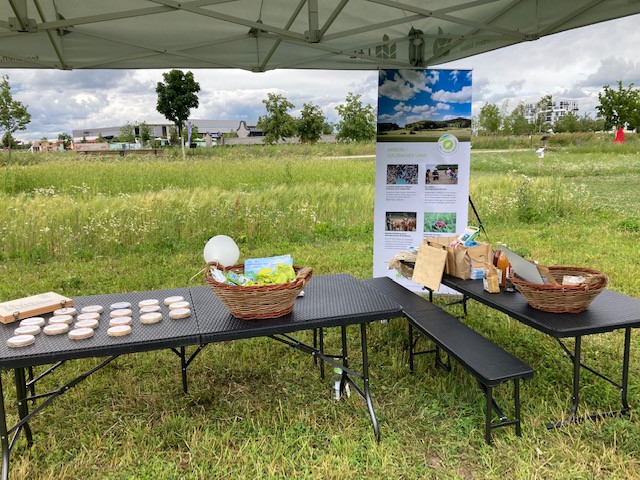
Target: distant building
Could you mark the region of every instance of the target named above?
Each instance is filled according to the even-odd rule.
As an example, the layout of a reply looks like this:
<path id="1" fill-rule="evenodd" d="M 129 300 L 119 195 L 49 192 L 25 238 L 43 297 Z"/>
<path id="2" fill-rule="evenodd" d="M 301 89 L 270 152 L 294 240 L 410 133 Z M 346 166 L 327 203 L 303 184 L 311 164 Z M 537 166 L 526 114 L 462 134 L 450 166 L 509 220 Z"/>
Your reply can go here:
<path id="1" fill-rule="evenodd" d="M 545 122 L 553 124 L 559 119 L 570 113 L 577 116 L 579 115 L 579 104 L 577 100 L 559 99 L 561 100 L 553 100 L 551 106 L 545 113 Z M 533 103 L 525 104 L 525 116 L 529 122 L 533 123 L 535 120 L 535 109 L 536 105 Z"/>
<path id="2" fill-rule="evenodd" d="M 45 140 L 35 140 L 32 144 L 29 150 L 32 152 L 48 152 L 55 151 L 64 150 L 64 143 L 55 141 L 51 142 Z"/>
<path id="3" fill-rule="evenodd" d="M 257 136 L 264 136 L 263 132 L 257 128 L 255 121 L 235 120 L 216 120 L 190 119 L 191 124 L 197 128 L 199 135 L 204 136 L 208 135 L 213 139 L 220 139 L 224 134 L 235 133 L 242 138 Z M 88 141 L 93 140 L 100 135 L 105 139 L 109 141 L 120 135 L 122 126 L 111 126 L 113 127 L 90 128 L 73 130 L 72 134 L 74 141 L 79 142 L 84 138 Z M 168 138 L 172 124 L 148 124 L 150 128 L 152 138 Z M 134 124 L 134 133 L 137 138 L 140 134 L 139 126 Z"/>

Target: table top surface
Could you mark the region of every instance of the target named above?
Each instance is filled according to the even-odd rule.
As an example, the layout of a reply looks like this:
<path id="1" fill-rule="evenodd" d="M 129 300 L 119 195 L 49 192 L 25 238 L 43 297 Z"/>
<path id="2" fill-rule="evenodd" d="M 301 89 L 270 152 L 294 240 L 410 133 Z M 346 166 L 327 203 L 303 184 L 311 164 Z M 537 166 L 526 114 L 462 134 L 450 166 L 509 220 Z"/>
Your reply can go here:
<path id="1" fill-rule="evenodd" d="M 101 305 L 104 309 L 94 336 L 84 340 L 70 340 L 67 334 L 48 336 L 43 333 L 37 334 L 35 343 L 24 347 L 7 347 L 7 339 L 13 336 L 18 323 L 0 325 L 0 368 L 4 369 L 51 363 L 59 361 L 88 357 L 97 357 L 210 343 L 212 342 L 286 333 L 315 328 L 354 324 L 389 318 L 401 314 L 401 307 L 383 295 L 369 288 L 361 281 L 350 275 L 337 274 L 314 276 L 305 289 L 305 296 L 297 298 L 293 313 L 277 319 L 261 320 L 240 320 L 233 317 L 208 286 L 199 287 L 78 297 L 73 298 L 75 307 L 79 313 L 82 307 L 90 305 Z M 110 313 L 110 305 L 117 302 L 129 302 L 132 306 L 132 334 L 120 337 L 108 337 L 107 332 Z M 147 299 L 156 299 L 160 301 L 163 318 L 159 323 L 149 325 L 140 323 L 138 303 Z M 163 301 L 170 296 L 181 296 L 191 304 L 191 316 L 183 319 L 171 319 L 168 314 L 169 310 Z M 53 315 L 42 315 L 46 320 Z"/>
<path id="2" fill-rule="evenodd" d="M 503 312 L 529 326 L 554 337 L 572 337 L 606 332 L 629 327 L 635 328 L 640 326 L 640 299 L 609 290 L 605 290 L 595 298 L 587 310 L 579 313 L 552 313 L 540 311 L 529 306 L 523 295 L 518 292 L 503 292 L 496 294 L 490 294 L 483 289 L 482 280 L 463 280 L 445 274 L 442 280 L 442 284 L 486 305 Z"/>

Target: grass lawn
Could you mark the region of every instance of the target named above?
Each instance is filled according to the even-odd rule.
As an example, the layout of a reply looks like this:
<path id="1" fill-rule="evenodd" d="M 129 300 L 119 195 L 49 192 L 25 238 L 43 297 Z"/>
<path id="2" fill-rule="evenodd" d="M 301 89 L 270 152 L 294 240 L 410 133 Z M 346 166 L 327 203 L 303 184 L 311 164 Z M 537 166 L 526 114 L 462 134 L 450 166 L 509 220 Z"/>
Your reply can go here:
<path id="1" fill-rule="evenodd" d="M 471 301 L 466 323 L 534 367 L 537 376 L 523 385 L 523 436 L 518 439 L 512 429 L 495 430 L 491 448 L 483 443 L 483 395 L 471 376 L 457 366 L 449 374 L 434 368 L 432 358 L 418 357 L 415 375 L 408 375 L 405 320 L 371 325 L 369 352 L 374 403 L 382 431 L 382 443 L 375 444 L 364 404 L 358 396 L 334 403 L 330 378 L 322 382 L 309 357 L 266 338 L 209 345 L 189 368 L 190 394 L 182 394 L 179 360 L 170 350 L 123 356 L 59 398 L 31 422 L 36 438 L 32 449 L 21 439 L 12 456 L 13 478 L 56 479 L 360 478 L 507 479 L 639 478 L 640 426 L 637 414 L 548 432 L 544 423 L 562 418 L 570 402 L 571 365 L 553 340 L 503 315 Z M 86 158 L 65 154 L 0 158 L 0 301 L 51 290 L 72 296 L 203 284 L 201 279 L 189 280 L 202 266 L 202 246 L 211 235 L 224 233 L 236 238 L 244 257 L 292 253 L 297 263 L 313 266 L 316 274 L 346 272 L 361 278 L 371 277 L 375 161 L 371 158 L 327 159 L 332 156 L 374 153 L 374 144 L 344 146 L 224 147 L 207 156 L 155 158 L 130 157 Z M 539 174 L 535 152 L 472 153 L 471 194 L 493 244 L 502 241 L 544 264 L 581 265 L 603 270 L 610 276 L 610 288 L 640 298 L 640 201 L 637 194 L 640 177 L 640 149 L 590 149 L 583 145 L 548 151 Z M 619 332 L 585 338 L 582 346 L 586 361 L 618 378 L 624 336 Z M 619 395 L 614 388 L 585 371 L 581 399 L 587 412 L 617 406 Z M 40 391 L 48 390 L 99 363 L 95 358 L 68 363 L 41 382 Z M 637 331 L 633 332 L 629 392 L 632 406 L 640 401 L 640 357 Z M 13 405 L 12 373 L 3 373 L 6 404 Z M 350 356 L 358 361 L 357 334 L 352 331 Z M 510 406 L 510 388 L 498 388 L 497 397 Z M 327 346 L 339 348 L 339 334 L 328 332 Z"/>

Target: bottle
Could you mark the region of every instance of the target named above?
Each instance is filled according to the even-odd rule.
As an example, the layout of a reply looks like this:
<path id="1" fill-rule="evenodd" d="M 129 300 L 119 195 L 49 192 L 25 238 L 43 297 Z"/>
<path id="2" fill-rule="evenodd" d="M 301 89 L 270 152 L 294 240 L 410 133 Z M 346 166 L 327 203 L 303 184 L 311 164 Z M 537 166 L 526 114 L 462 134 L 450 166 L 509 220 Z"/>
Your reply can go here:
<path id="1" fill-rule="evenodd" d="M 334 369 L 333 384 L 333 400 L 339 401 L 341 397 L 342 370 L 336 366 Z"/>
<path id="2" fill-rule="evenodd" d="M 500 287 L 506 287 L 506 282 L 508 270 L 510 266 L 509 262 L 506 255 L 503 251 L 501 251 L 497 260 L 497 267 L 501 272 Z"/>

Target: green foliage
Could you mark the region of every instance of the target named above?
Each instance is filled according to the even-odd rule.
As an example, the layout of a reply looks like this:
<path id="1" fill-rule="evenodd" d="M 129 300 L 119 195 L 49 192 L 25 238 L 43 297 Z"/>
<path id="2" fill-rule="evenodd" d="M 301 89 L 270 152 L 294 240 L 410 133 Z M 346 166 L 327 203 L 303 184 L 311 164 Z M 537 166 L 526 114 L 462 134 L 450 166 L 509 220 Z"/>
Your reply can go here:
<path id="1" fill-rule="evenodd" d="M 433 367 L 433 356 L 416 356 L 415 375 L 407 374 L 406 319 L 395 319 L 385 325 L 375 322 L 367 327 L 373 401 L 384 440 L 376 445 L 365 406 L 357 394 L 334 404 L 329 380 L 322 381 L 308 356 L 268 338 L 210 344 L 189 364 L 189 394 L 181 393 L 179 361 L 167 350 L 122 356 L 56 400 L 31 420 L 38 433 L 31 449 L 20 439 L 10 459 L 15 478 L 159 479 L 242 478 L 385 478 L 579 479 L 639 478 L 640 430 L 636 414 L 587 422 L 549 433 L 544 423 L 564 418 L 570 401 L 571 362 L 554 340 L 471 300 L 463 322 L 536 369 L 535 378 L 521 384 L 523 437 L 517 437 L 512 428 L 494 430 L 492 448 L 483 444 L 484 396 L 473 377 L 459 367 L 446 374 Z M 72 296 L 204 285 L 201 275 L 189 280 L 202 266 L 202 247 L 211 234 L 230 234 L 239 241 L 242 258 L 291 253 L 297 263 L 314 267 L 314 274 L 344 273 L 371 278 L 374 159 L 325 159 L 329 156 L 373 154 L 374 144 L 346 144 L 263 145 L 209 149 L 186 162 L 170 157 L 76 157 L 59 153 L 31 154 L 18 152 L 0 174 L 0 274 L 0 301 L 52 290 Z M 543 264 L 580 265 L 604 270 L 611 279 L 610 288 L 640 297 L 637 255 L 640 226 L 638 141 L 604 148 L 597 135 L 565 134 L 556 137 L 581 145 L 548 151 L 539 177 L 534 152 L 472 152 L 471 195 L 493 242 L 501 241 Z M 591 336 L 582 344 L 585 361 L 603 371 L 618 372 L 625 334 L 618 332 Z M 589 413 L 619 404 L 620 393 L 594 376 L 582 376 L 581 405 Z M 75 360 L 38 381 L 37 393 L 51 391 L 96 366 L 97 358 Z M 515 199 L 528 176 L 528 203 L 547 212 L 535 223 L 519 220 Z M 629 393 L 635 399 L 640 386 L 635 366 L 640 364 L 640 350 L 630 349 Z M 360 360 L 359 328 L 348 327 L 349 357 L 355 366 Z M 325 329 L 325 351 L 340 350 L 340 329 Z M 513 405 L 512 389 L 504 384 L 493 392 L 499 405 Z M 16 406 L 15 389 L 5 388 L 5 404 Z M 313 344 L 311 331 L 294 334 L 305 344 Z M 552 199 L 562 193 L 563 204 Z M 431 348 L 423 338 L 418 346 Z"/>
<path id="2" fill-rule="evenodd" d="M 542 97 L 535 105 L 534 110 L 534 127 L 533 131 L 540 133 L 546 130 L 547 122 L 547 114 L 552 108 L 553 103 L 552 99 L 552 95 L 547 95 Z"/>
<path id="3" fill-rule="evenodd" d="M 163 73 L 164 83 L 159 81 L 156 87 L 156 92 L 158 96 L 157 105 L 157 111 L 165 116 L 169 121 L 173 122 L 178 130 L 178 136 L 182 136 L 182 128 L 188 118 L 192 108 L 197 108 L 200 103 L 196 94 L 200 91 L 200 87 L 199 83 L 195 81 L 193 73 L 189 71 L 186 74 L 180 70 L 174 69 L 167 73 Z"/>
<path id="4" fill-rule="evenodd" d="M 6 148 L 13 149 L 17 147 L 17 143 L 15 139 L 9 132 L 5 132 L 5 133 L 2 138 L 2 147 Z"/>
<path id="5" fill-rule="evenodd" d="M 58 141 L 63 143 L 65 149 L 69 148 L 73 140 L 70 134 L 66 133 L 60 133 L 58 136 Z"/>
<path id="6" fill-rule="evenodd" d="M 267 98 L 262 101 L 266 108 L 267 114 L 259 117 L 257 127 L 265 133 L 263 141 L 267 144 L 273 144 L 288 137 L 296 135 L 296 121 L 287 111 L 294 108 L 294 105 L 290 102 L 282 95 L 269 92 Z"/>
<path id="7" fill-rule="evenodd" d="M 96 143 L 108 143 L 106 139 L 103 136 L 101 132 L 98 135 L 97 139 L 96 137 Z M 86 143 L 86 139 L 85 138 L 83 143 Z"/>
<path id="8" fill-rule="evenodd" d="M 16 131 L 25 130 L 31 119 L 31 115 L 27 112 L 27 107 L 17 100 L 14 100 L 11 91 L 11 87 L 9 83 L 9 76 L 3 75 L 0 81 L 0 130 L 4 135 L 9 134 L 8 140 L 13 137 L 13 135 Z M 9 154 L 11 158 L 11 140 L 7 143 Z"/>
<path id="9" fill-rule="evenodd" d="M 326 118 L 320 107 L 311 103 L 305 103 L 301 112 L 301 116 L 297 122 L 297 130 L 301 142 L 306 143 L 313 143 L 318 141 L 323 133 L 326 125 Z"/>
<path id="10" fill-rule="evenodd" d="M 504 118 L 504 132 L 514 135 L 520 135 L 532 133 L 533 129 L 533 125 L 529 122 L 525 116 L 525 108 L 524 103 L 520 102 L 509 115 Z"/>
<path id="11" fill-rule="evenodd" d="M 152 131 L 151 126 L 146 123 L 147 122 L 142 122 L 138 125 L 139 131 L 140 140 L 143 146 L 145 146 L 149 144 L 152 139 Z"/>
<path id="12" fill-rule="evenodd" d="M 607 85 L 603 86 L 604 91 L 598 94 L 600 104 L 596 108 L 600 116 L 604 117 L 606 129 L 622 127 L 626 127 L 630 129 L 640 128 L 640 91 L 633 87 L 633 83 L 626 88 L 622 87 L 622 81 L 618 80 L 618 89 L 614 89 Z"/>
<path id="13" fill-rule="evenodd" d="M 482 107 L 478 116 L 478 128 L 481 133 L 490 134 L 494 134 L 499 131 L 502 123 L 502 116 L 499 108 L 496 104 L 484 103 L 486 104 Z"/>
<path id="14" fill-rule="evenodd" d="M 168 139 L 170 144 L 174 145 L 178 144 L 180 139 L 178 131 L 176 127 L 174 126 L 170 126 L 169 128 L 169 132 Z"/>
<path id="15" fill-rule="evenodd" d="M 84 134 L 83 136 L 80 143 L 86 144 L 87 142 L 86 136 Z M 99 137 L 103 136 L 102 135 L 100 132 Z"/>
<path id="16" fill-rule="evenodd" d="M 130 143 L 135 143 L 136 138 L 135 133 L 135 129 L 134 125 L 128 122 L 120 128 L 119 135 L 113 140 L 117 142 Z"/>
<path id="17" fill-rule="evenodd" d="M 562 133 L 569 132 L 577 132 L 581 130 L 581 124 L 580 119 L 571 112 L 557 119 L 553 127 L 554 132 Z"/>
<path id="18" fill-rule="evenodd" d="M 346 103 L 338 105 L 336 109 L 341 118 L 337 126 L 337 133 L 336 138 L 340 141 L 367 141 L 373 139 L 376 133 L 376 120 L 373 108 L 369 103 L 365 107 L 360 100 L 361 94 L 355 95 L 350 91 L 346 98 Z"/>

